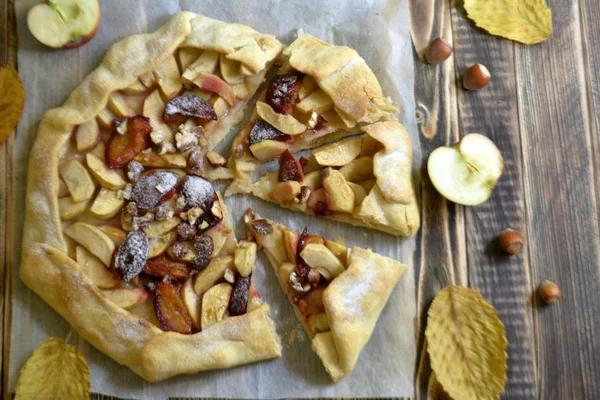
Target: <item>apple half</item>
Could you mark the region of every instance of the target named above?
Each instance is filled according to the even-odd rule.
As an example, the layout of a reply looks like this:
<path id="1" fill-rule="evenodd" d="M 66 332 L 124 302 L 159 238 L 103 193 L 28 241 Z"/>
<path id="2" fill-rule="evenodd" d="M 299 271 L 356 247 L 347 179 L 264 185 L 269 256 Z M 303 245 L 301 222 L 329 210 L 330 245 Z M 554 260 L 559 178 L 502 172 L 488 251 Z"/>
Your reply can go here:
<path id="1" fill-rule="evenodd" d="M 428 173 L 431 181 L 440 194 L 450 201 L 463 205 L 478 205 L 488 200 L 496 183 L 502 174 L 504 166 L 504 160 L 499 150 L 491 140 L 480 134 L 467 134 L 459 143 L 452 147 L 439 147 L 432 152 L 428 161 Z"/>
<path id="2" fill-rule="evenodd" d="M 93 38 L 100 24 L 101 14 L 98 0 L 47 0 L 46 2 L 38 4 L 31 8 L 28 14 L 27 21 L 29 29 L 35 38 L 49 47 L 67 49 L 76 48 L 86 43 Z"/>

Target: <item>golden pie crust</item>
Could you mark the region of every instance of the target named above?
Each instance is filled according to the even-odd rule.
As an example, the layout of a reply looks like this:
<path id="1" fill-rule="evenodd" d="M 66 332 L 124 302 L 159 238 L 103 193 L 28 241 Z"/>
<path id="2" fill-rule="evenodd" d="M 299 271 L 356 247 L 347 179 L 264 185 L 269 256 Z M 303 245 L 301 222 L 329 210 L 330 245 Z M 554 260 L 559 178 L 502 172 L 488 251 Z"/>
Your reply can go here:
<path id="1" fill-rule="evenodd" d="M 146 380 L 154 382 L 176 375 L 239 365 L 281 356 L 281 345 L 266 304 L 261 305 L 243 315 L 226 319 L 196 334 L 188 335 L 163 331 L 145 319 L 141 318 L 111 302 L 69 255 L 59 212 L 58 193 L 63 190 L 59 176 L 59 164 L 75 127 L 93 119 L 105 108 L 111 93 L 134 84 L 140 76 L 154 70 L 181 46 L 213 48 L 240 62 L 250 73 L 264 70 L 283 47 L 273 36 L 261 34 L 246 26 L 220 22 L 189 12 L 183 12 L 176 15 L 165 25 L 154 33 L 131 36 L 113 45 L 98 68 L 88 75 L 62 106 L 47 112 L 40 124 L 38 135 L 30 154 L 20 276 L 24 283 L 41 297 L 72 325 L 83 338 L 119 363 L 125 365 Z"/>

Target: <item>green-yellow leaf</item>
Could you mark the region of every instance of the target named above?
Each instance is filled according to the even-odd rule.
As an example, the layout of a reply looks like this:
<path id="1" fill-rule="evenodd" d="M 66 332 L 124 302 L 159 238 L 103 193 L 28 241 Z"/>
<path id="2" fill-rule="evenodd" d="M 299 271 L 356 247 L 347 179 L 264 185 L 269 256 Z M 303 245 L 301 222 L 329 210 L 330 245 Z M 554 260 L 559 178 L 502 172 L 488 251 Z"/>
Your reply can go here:
<path id="1" fill-rule="evenodd" d="M 59 338 L 49 338 L 42 343 L 32 354 L 21 370 L 17 384 L 15 400 L 54 400 L 58 399 L 81 400 L 89 400 L 90 376 L 86 360 L 76 350 L 74 346 L 67 344 Z"/>
<path id="2" fill-rule="evenodd" d="M 25 92 L 18 74 L 13 64 L 8 64 L 0 67 L 0 144 L 5 142 L 16 127 L 22 112 L 25 100 Z"/>
<path id="3" fill-rule="evenodd" d="M 458 286 L 449 286 L 437 294 L 429 310 L 427 326 L 425 333 L 432 368 L 445 391 L 454 399 L 467 400 L 485 400 L 498 399 L 506 384 L 507 358 L 506 350 L 507 344 L 504 326 L 498 317 L 495 309 L 475 290 Z"/>
<path id="4" fill-rule="evenodd" d="M 468 15 L 478 26 L 493 34 L 527 44 L 534 44 L 548 39 L 552 33 L 552 24 L 551 11 L 544 0 L 464 0 L 464 6 Z"/>

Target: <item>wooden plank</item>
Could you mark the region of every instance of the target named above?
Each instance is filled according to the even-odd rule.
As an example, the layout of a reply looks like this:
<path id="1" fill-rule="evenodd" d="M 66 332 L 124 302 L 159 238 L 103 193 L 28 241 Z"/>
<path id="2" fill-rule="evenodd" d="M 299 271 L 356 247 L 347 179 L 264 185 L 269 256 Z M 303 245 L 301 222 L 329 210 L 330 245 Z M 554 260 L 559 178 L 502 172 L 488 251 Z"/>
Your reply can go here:
<path id="1" fill-rule="evenodd" d="M 600 3 L 595 0 L 580 0 L 580 9 L 582 28 L 582 49 L 584 57 L 585 79 L 587 91 L 588 109 L 583 111 L 587 113 L 590 123 L 589 133 L 593 144 L 594 168 L 596 187 L 597 203 L 600 208 L 600 96 L 600 54 L 597 49 L 600 48 L 600 29 L 598 29 L 598 22 L 600 19 Z"/>
<path id="2" fill-rule="evenodd" d="M 538 378 L 539 398 L 574 399 L 600 399 L 600 312 L 600 239 L 598 229 L 598 212 L 594 182 L 594 171 L 588 107 L 587 85 L 583 65 L 584 57 L 579 3 L 550 0 L 549 4 L 554 16 L 554 36 L 565 43 L 566 49 L 551 40 L 537 46 L 517 46 L 515 55 L 519 88 L 518 97 L 525 185 L 529 250 L 534 286 L 546 279 L 556 282 L 562 290 L 563 296 L 557 304 L 543 308 L 536 299 L 534 310 L 534 319 L 537 336 Z"/>
<path id="3" fill-rule="evenodd" d="M 12 255 L 12 239 L 13 220 L 11 211 L 12 207 L 12 159 L 14 140 L 14 133 L 4 144 L 0 145 L 0 164 L 1 168 L 0 175 L 0 218 L 1 224 L 0 233 L 0 311 L 2 318 L 2 324 L 0 324 L 0 345 L 2 349 L 1 363 L 2 377 L 0 384 L 0 393 L 5 393 L 7 386 L 10 337 L 10 325 L 11 307 L 10 290 Z M 14 0 L 4 0 L 0 6 L 0 44 L 2 48 L 0 52 L 0 64 L 11 63 L 16 63 L 16 50 L 17 46 L 15 17 L 14 12 Z"/>
<path id="4" fill-rule="evenodd" d="M 426 169 L 426 158 L 433 149 L 443 145 L 448 145 L 458 140 L 458 122 L 456 98 L 456 88 L 454 84 L 454 58 L 452 57 L 436 67 L 415 61 L 415 94 L 418 127 L 421 135 L 420 145 L 424 160 L 421 172 L 421 191 L 422 227 L 417 237 L 417 250 L 414 264 L 417 269 L 415 274 L 417 293 L 417 341 L 418 367 L 415 386 L 417 399 L 427 399 L 439 392 L 436 381 L 432 379 L 424 338 L 427 311 L 435 294 L 448 284 L 443 269 L 443 264 L 447 267 L 456 283 L 467 285 L 464 221 L 464 213 L 462 208 L 449 203 L 438 194 L 430 182 Z M 417 53 L 421 53 L 431 40 L 440 36 L 447 42 L 452 43 L 451 15 L 448 0 L 415 0 L 410 2 L 411 16 L 411 32 Z"/>
<path id="5" fill-rule="evenodd" d="M 477 28 L 467 17 L 461 2 L 453 2 L 453 32 L 455 47 L 455 74 L 458 90 L 458 101 L 461 137 L 470 133 L 481 133 L 492 139 L 501 151 L 505 160 L 504 172 L 489 200 L 480 206 L 466 208 L 466 229 L 469 276 L 469 284 L 494 305 L 506 328 L 508 361 L 507 381 L 504 396 L 511 399 L 538 399 L 536 385 L 535 344 L 532 313 L 530 305 L 531 277 L 527 250 L 517 256 L 509 256 L 499 247 L 498 236 L 504 229 L 510 228 L 526 233 L 525 199 L 522 178 L 522 163 L 517 101 L 517 86 L 514 61 L 514 43 L 491 35 Z M 477 62 L 487 66 L 492 75 L 491 83 L 479 91 L 468 91 L 462 88 L 462 76 L 469 67 Z"/>

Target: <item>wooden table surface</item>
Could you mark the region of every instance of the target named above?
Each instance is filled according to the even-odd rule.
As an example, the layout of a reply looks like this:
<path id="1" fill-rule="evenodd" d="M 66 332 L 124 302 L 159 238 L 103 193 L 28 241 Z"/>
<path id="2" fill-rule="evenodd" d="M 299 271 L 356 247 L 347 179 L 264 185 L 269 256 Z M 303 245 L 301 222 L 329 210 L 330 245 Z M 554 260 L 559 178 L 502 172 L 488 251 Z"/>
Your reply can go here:
<path id="1" fill-rule="evenodd" d="M 415 54 L 419 54 L 433 38 L 440 36 L 454 45 L 454 56 L 438 67 L 415 62 L 415 92 L 420 143 L 424 158 L 436 147 L 454 143 L 467 133 L 484 133 L 497 144 L 505 159 L 505 170 L 490 200 L 483 205 L 465 208 L 446 201 L 434 190 L 423 167 L 420 174 L 422 221 L 415 257 L 418 313 L 416 399 L 446 399 L 431 370 L 423 338 L 427 310 L 435 293 L 446 285 L 442 265 L 447 265 L 456 283 L 477 289 L 494 305 L 506 327 L 508 342 L 508 382 L 502 399 L 600 399 L 600 0 L 547 0 L 553 15 L 554 39 L 534 46 L 523 45 L 488 35 L 466 19 L 461 0 L 410 0 Z M 12 195 L 11 162 L 14 136 L 0 147 L 0 291 L 2 322 L 3 389 L 6 385 L 10 321 L 10 244 L 13 222 L 10 214 Z M 1 0 L 0 8 L 0 64 L 16 61 L 16 41 L 13 0 Z M 489 86 L 477 92 L 465 92 L 459 83 L 462 73 L 473 63 L 486 64 L 493 76 Z M 496 236 L 507 227 L 522 232 L 527 242 L 525 250 L 517 256 L 507 257 L 500 251 Z M 533 294 L 537 284 L 547 279 L 556 282 L 562 290 L 562 300 L 551 306 L 543 306 Z"/>

